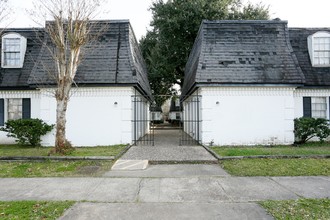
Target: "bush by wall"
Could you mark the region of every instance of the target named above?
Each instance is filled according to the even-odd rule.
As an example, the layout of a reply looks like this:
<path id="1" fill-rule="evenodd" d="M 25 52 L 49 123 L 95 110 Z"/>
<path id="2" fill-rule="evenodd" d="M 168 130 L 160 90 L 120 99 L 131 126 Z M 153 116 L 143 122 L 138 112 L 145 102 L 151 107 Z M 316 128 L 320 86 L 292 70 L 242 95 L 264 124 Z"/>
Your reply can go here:
<path id="1" fill-rule="evenodd" d="M 20 119 L 16 120 L 8 120 L 3 127 L 0 128 L 0 131 L 3 131 L 8 132 L 7 136 L 12 137 L 17 139 L 16 142 L 20 144 L 29 144 L 33 146 L 40 146 L 41 138 L 41 137 L 49 132 L 53 129 L 54 125 L 49 125 L 40 119 Z"/>
<path id="2" fill-rule="evenodd" d="M 330 135 L 329 121 L 327 119 L 321 118 L 312 118 L 300 117 L 302 118 L 298 118 L 294 119 L 294 131 L 296 139 L 296 143 L 301 144 L 306 142 L 309 140 L 314 137 L 318 137 L 321 142 Z"/>

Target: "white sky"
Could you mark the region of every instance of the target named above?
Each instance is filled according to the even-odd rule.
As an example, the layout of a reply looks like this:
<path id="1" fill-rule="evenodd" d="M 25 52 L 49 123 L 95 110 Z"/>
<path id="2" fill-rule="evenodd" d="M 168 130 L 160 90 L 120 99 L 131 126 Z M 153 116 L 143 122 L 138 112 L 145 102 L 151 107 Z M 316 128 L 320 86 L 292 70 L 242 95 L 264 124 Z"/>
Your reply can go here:
<path id="1" fill-rule="evenodd" d="M 271 18 L 279 18 L 282 20 L 287 20 L 289 27 L 330 27 L 330 15 L 329 11 L 330 7 L 330 0 L 315 0 L 311 1 L 305 0 L 244 0 L 244 2 L 249 1 L 253 3 L 257 3 L 261 2 L 265 5 L 270 5 L 270 10 Z M 129 19 L 134 30 L 135 34 L 138 39 L 143 35 L 145 35 L 146 31 L 151 19 L 151 12 L 147 10 L 153 0 L 107 0 L 105 5 L 101 8 L 106 12 L 96 17 L 99 19 Z M 36 25 L 29 17 L 24 10 L 32 7 L 32 0 L 9 0 L 9 2 L 14 11 L 10 19 L 10 25 L 6 24 L 7 27 L 35 27 Z"/>

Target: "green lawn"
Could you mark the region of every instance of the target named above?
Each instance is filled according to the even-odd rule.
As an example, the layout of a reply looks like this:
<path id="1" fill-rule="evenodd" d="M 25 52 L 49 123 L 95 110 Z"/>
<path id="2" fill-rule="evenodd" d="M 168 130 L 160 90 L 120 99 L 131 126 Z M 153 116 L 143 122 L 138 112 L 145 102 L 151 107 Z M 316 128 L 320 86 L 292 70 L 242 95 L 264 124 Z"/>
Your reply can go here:
<path id="1" fill-rule="evenodd" d="M 75 203 L 71 201 L 59 202 L 41 201 L 19 201 L 1 202 L 0 200 L 0 219 L 7 220 L 16 219 L 43 220 L 47 220 L 56 219 L 62 215 L 63 215 L 64 211 L 70 207 Z"/>
<path id="2" fill-rule="evenodd" d="M 220 156 L 245 156 L 268 155 L 330 155 L 330 145 L 324 146 L 307 145 L 306 147 L 305 145 L 300 147 L 294 146 L 285 146 L 263 147 L 211 147 L 212 150 Z"/>
<path id="3" fill-rule="evenodd" d="M 314 176 L 321 175 L 330 176 L 330 159 L 242 159 L 234 160 L 226 160 L 220 161 L 221 166 L 230 174 L 236 176 Z"/>
<path id="4" fill-rule="evenodd" d="M 113 163 L 112 161 L 54 161 L 32 162 L 24 162 L 16 161 L 8 162 L 2 161 L 0 164 L 0 178 L 8 177 L 12 177 L 16 178 L 21 177 L 65 177 L 88 176 L 99 176 L 105 172 L 110 169 Z"/>
<path id="5" fill-rule="evenodd" d="M 330 199 L 300 199 L 298 200 L 276 201 L 268 201 L 260 202 L 260 205 L 264 207 L 274 218 L 280 220 L 284 219 L 305 220 L 313 219 L 326 220 L 330 219 Z"/>
<path id="6" fill-rule="evenodd" d="M 46 147 L 32 147 L 28 146 L 12 145 L 0 145 L 0 156 L 47 156 L 52 148 Z M 115 145 L 114 146 L 110 146 L 88 147 L 83 147 L 75 148 L 75 152 L 74 150 L 70 155 L 71 156 L 114 156 L 118 155 L 121 151 L 123 151 L 126 146 L 127 145 Z"/>

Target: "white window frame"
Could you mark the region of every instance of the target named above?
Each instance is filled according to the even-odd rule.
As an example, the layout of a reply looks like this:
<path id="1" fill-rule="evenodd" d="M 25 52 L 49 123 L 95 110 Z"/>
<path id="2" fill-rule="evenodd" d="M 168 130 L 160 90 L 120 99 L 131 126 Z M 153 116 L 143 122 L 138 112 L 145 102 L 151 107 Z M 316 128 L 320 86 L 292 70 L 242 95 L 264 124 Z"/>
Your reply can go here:
<path id="1" fill-rule="evenodd" d="M 326 41 L 330 42 L 330 36 L 330 32 L 320 31 L 315 33 L 314 34 L 309 36 L 307 40 L 308 44 L 308 49 L 311 62 L 313 67 L 330 67 L 330 43 L 329 44 L 328 48 L 323 49 L 317 48 L 316 44 L 318 40 L 318 39 L 322 38 L 328 40 Z M 320 54 L 323 53 L 322 57 L 328 58 L 328 60 L 326 63 L 322 64 L 316 62 L 317 54 Z M 328 43 L 325 43 L 326 46 Z"/>
<path id="2" fill-rule="evenodd" d="M 7 105 L 6 106 L 6 110 L 7 120 L 13 120 L 22 119 L 23 115 L 23 99 L 21 98 L 8 98 L 6 101 Z M 11 112 L 11 108 L 10 103 L 12 102 L 16 102 L 20 103 L 14 107 L 19 108 L 12 111 Z M 11 117 L 11 113 L 13 113 L 15 115 L 19 115 L 19 117 Z"/>
<path id="3" fill-rule="evenodd" d="M 328 112 L 327 105 L 328 107 L 327 97 L 311 97 L 311 114 L 313 118 L 323 118 L 327 119 L 328 117 Z M 320 113 L 322 112 L 324 114 L 323 117 Z M 322 102 L 319 101 L 322 100 Z"/>
<path id="4" fill-rule="evenodd" d="M 22 68 L 24 63 L 24 61 L 27 45 L 27 39 L 19 34 L 17 33 L 7 33 L 2 36 L 1 53 L 1 67 L 4 68 Z M 5 44 L 6 39 L 19 39 L 20 43 L 19 51 L 16 52 L 19 52 L 19 63 L 16 65 L 12 65 L 6 63 L 8 62 L 5 62 L 5 53 L 9 53 L 7 49 L 6 51 Z"/>

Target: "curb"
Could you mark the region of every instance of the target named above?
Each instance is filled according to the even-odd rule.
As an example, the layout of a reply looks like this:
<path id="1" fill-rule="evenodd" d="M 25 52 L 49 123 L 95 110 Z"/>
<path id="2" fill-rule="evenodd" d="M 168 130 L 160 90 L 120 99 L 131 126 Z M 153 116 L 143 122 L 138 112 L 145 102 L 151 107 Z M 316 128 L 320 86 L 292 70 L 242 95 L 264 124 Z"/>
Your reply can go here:
<path id="1" fill-rule="evenodd" d="M 211 149 L 207 146 L 206 145 L 202 145 L 203 148 L 205 149 L 213 156 L 218 160 L 220 160 L 218 155 Z"/>
<path id="2" fill-rule="evenodd" d="M 218 159 L 221 160 L 226 160 L 245 159 L 326 159 L 330 158 L 330 155 L 257 155 L 255 156 L 226 156 L 222 157 L 218 156 Z"/>
<path id="3" fill-rule="evenodd" d="M 310 159 L 326 159 L 330 158 L 330 155 L 263 155 L 245 156 L 220 156 L 216 154 L 213 150 L 208 147 L 204 145 L 202 145 L 206 150 L 216 158 L 219 160 L 226 160 L 245 159 Z"/>
<path id="4" fill-rule="evenodd" d="M 219 161 L 215 159 L 216 160 L 180 160 L 164 160 L 160 161 L 154 160 L 149 160 L 149 164 L 153 165 L 162 164 L 219 164 Z"/>
<path id="5" fill-rule="evenodd" d="M 131 146 L 132 145 L 127 145 L 118 155 L 114 156 L 0 156 L 0 161 L 42 161 L 47 160 L 66 161 L 86 160 L 94 160 L 98 161 L 107 160 L 115 160 L 119 158 L 125 153 L 127 152 L 127 151 Z"/>
<path id="6" fill-rule="evenodd" d="M 47 160 L 68 161 L 81 160 L 113 160 L 116 158 L 113 156 L 86 156 L 82 157 L 76 156 L 31 156 L 27 157 L 23 156 L 1 156 L 0 159 L 0 161 L 9 160 L 14 160 L 12 161 L 18 160 L 35 161 L 40 160 L 38 161 Z"/>
<path id="7" fill-rule="evenodd" d="M 118 155 L 114 156 L 114 160 L 117 160 L 118 159 L 126 153 L 133 145 L 130 145 L 130 144 L 126 146 Z"/>

